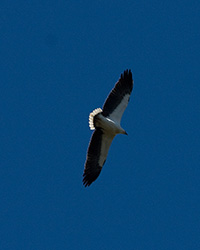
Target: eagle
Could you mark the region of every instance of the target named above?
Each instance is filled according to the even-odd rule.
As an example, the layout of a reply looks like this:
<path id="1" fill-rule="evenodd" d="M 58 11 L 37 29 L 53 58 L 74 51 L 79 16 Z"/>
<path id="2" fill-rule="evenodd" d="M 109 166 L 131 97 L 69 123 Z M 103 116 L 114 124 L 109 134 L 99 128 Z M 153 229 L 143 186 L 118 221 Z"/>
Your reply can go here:
<path id="1" fill-rule="evenodd" d="M 83 184 L 85 187 L 89 186 L 96 180 L 99 175 L 106 160 L 110 146 L 116 134 L 123 134 L 127 135 L 126 131 L 120 126 L 120 122 L 123 114 L 128 104 L 133 87 L 133 82 L 131 70 L 125 70 L 109 94 L 104 104 L 102 109 L 98 108 L 91 112 L 89 116 L 89 125 L 90 129 L 94 131 L 91 137 L 87 152 L 83 175 Z"/>

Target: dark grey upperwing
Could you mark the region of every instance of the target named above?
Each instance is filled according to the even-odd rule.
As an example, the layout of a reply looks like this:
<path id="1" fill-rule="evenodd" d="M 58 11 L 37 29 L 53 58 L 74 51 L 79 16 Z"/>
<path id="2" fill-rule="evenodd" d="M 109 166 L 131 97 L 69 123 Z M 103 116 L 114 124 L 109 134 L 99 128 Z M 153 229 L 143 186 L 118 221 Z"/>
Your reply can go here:
<path id="1" fill-rule="evenodd" d="M 102 137 L 103 131 L 102 133 L 101 129 L 96 129 L 93 133 L 90 141 L 87 153 L 87 156 L 84 169 L 83 178 L 83 185 L 84 183 L 85 187 L 91 185 L 91 183 L 95 181 L 101 172 L 102 166 L 99 165 L 100 152 L 101 150 Z"/>
<path id="2" fill-rule="evenodd" d="M 112 113 L 115 113 L 114 116 L 114 119 L 116 116 L 116 120 L 120 121 L 124 111 L 128 104 L 129 99 L 133 88 L 133 82 L 131 70 L 126 70 L 121 76 L 117 83 L 116 83 L 114 88 L 112 90 L 108 96 L 103 106 L 103 110 L 102 114 L 106 117 L 110 116 L 111 118 Z M 117 113 L 116 115 L 115 110 Z"/>

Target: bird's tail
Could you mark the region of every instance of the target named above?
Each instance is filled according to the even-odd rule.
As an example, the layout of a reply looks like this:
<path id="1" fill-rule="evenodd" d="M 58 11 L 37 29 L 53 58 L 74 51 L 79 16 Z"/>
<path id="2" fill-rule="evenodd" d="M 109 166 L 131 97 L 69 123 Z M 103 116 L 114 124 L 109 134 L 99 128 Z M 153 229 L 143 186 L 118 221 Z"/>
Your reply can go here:
<path id="1" fill-rule="evenodd" d="M 94 117 L 98 114 L 102 112 L 102 109 L 100 108 L 98 108 L 94 110 L 90 113 L 89 118 L 89 126 L 91 130 L 94 130 L 95 129 L 94 122 Z"/>

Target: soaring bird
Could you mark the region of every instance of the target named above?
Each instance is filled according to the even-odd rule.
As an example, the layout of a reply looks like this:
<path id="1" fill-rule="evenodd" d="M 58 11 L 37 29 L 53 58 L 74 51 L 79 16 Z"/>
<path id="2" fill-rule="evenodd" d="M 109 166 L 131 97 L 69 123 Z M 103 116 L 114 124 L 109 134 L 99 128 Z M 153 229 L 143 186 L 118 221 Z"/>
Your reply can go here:
<path id="1" fill-rule="evenodd" d="M 103 109 L 99 108 L 90 113 L 89 118 L 89 126 L 91 130 L 94 130 L 88 147 L 86 160 L 84 168 L 83 179 L 83 185 L 86 187 L 91 185 L 91 183 L 95 181 L 99 175 L 106 160 L 109 149 L 113 139 L 118 134 L 127 134 L 125 130 L 120 126 L 120 122 L 123 114 L 128 104 L 133 87 L 133 82 L 131 70 L 125 70 L 116 84 L 109 94 L 103 106 Z"/>

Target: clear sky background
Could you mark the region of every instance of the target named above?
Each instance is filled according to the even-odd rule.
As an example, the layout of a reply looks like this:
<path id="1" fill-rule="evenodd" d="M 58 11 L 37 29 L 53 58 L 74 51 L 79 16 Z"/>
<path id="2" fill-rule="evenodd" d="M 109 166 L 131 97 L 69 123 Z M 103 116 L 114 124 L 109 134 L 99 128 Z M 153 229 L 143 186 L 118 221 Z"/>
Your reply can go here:
<path id="1" fill-rule="evenodd" d="M 0 177 L 0 249 L 4 250 L 77 249 L 94 249 L 98 250 L 113 249 L 156 250 L 195 250 L 200 249 L 200 121 L 200 83 L 200 2 L 195 0 L 187 1 L 143 1 L 110 0 L 94 1 L 42 1 L 18 1 L 2 0 L 0 6 Z M 118 135 L 112 143 L 106 163 L 98 179 L 87 189 L 82 184 L 82 176 L 87 149 L 91 134 L 88 125 L 88 114 L 94 109 L 102 106 L 108 94 L 122 73 L 127 68 L 133 71 L 134 85 L 131 99 L 122 119 L 122 127 L 128 132 L 128 136 Z"/>

